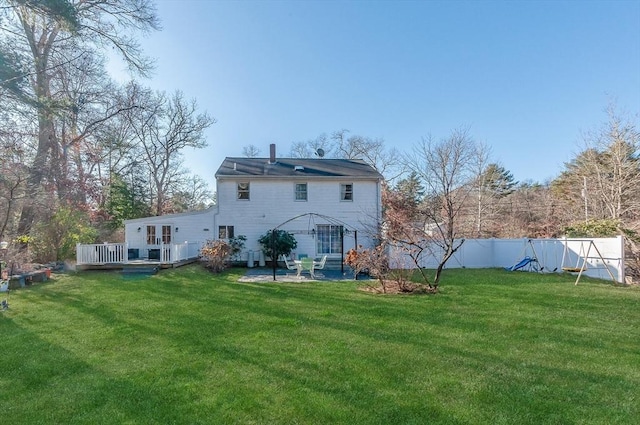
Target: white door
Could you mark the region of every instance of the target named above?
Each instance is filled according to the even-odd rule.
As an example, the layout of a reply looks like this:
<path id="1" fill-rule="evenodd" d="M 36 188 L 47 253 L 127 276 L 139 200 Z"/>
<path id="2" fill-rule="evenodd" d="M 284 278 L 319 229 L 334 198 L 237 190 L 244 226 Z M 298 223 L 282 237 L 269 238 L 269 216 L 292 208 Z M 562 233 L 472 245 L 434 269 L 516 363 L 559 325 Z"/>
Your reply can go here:
<path id="1" fill-rule="evenodd" d="M 160 253 L 163 245 L 170 245 L 172 241 L 172 225 L 161 224 L 157 225 L 146 225 L 146 247 L 149 260 L 156 260 L 160 261 L 162 257 Z"/>

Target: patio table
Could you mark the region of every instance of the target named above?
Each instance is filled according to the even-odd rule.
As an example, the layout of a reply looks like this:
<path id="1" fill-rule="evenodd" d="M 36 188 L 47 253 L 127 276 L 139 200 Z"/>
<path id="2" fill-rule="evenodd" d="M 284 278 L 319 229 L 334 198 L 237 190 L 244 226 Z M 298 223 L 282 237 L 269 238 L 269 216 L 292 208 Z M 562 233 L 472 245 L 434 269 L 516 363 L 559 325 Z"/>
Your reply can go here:
<path id="1" fill-rule="evenodd" d="M 305 258 L 294 260 L 294 262 L 297 268 L 297 277 L 301 277 L 301 273 L 305 271 L 305 270 L 309 272 L 311 279 L 315 278 L 314 269 L 317 263 L 311 258 L 305 257 Z"/>

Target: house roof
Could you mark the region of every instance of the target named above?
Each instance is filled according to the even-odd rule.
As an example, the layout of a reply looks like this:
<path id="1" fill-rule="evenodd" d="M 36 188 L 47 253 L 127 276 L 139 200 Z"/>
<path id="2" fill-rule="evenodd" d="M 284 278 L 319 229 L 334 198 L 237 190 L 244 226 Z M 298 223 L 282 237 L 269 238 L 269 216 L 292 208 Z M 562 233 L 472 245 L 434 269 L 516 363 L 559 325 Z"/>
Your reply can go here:
<path id="1" fill-rule="evenodd" d="M 208 214 L 213 213 L 217 210 L 217 206 L 214 205 L 202 210 L 197 210 L 178 213 L 168 214 L 158 216 L 154 216 L 146 217 L 124 220 L 124 224 L 134 224 L 161 221 L 165 221 L 181 217 L 185 217 L 203 214 Z"/>
<path id="2" fill-rule="evenodd" d="M 293 178 L 297 177 L 338 178 L 369 179 L 383 179 L 382 175 L 371 166 L 362 160 L 346 159 L 324 159 L 279 158 L 271 164 L 267 158 L 226 157 L 215 175 L 216 179 L 235 177 L 252 177 L 277 178 L 288 177 Z"/>

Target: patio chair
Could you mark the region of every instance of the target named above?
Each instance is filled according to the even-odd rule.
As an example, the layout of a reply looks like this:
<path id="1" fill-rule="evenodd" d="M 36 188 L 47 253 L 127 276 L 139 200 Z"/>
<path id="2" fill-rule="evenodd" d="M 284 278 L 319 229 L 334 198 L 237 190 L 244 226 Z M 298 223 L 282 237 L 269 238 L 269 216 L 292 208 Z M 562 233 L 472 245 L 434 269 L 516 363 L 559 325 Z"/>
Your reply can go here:
<path id="1" fill-rule="evenodd" d="M 292 260 L 289 260 L 284 254 L 280 256 L 282 260 L 285 264 L 288 270 L 294 271 L 296 272 L 296 276 L 300 277 L 301 268 L 299 264 Z"/>
<path id="2" fill-rule="evenodd" d="M 313 264 L 314 272 L 317 276 L 323 276 L 322 273 L 315 273 L 316 270 L 320 270 L 324 269 L 327 258 L 327 255 L 324 255 L 321 260 L 317 262 L 315 260 Z"/>

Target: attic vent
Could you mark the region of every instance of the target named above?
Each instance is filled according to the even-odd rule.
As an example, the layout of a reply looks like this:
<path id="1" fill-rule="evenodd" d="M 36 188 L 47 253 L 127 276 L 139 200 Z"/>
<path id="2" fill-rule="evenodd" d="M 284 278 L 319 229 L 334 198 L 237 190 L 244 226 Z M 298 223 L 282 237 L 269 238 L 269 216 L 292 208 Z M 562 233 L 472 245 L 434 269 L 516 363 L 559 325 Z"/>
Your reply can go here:
<path id="1" fill-rule="evenodd" d="M 297 166 L 294 166 L 294 170 L 297 171 L 304 171 L 304 166 L 299 165 L 295 165 Z"/>

